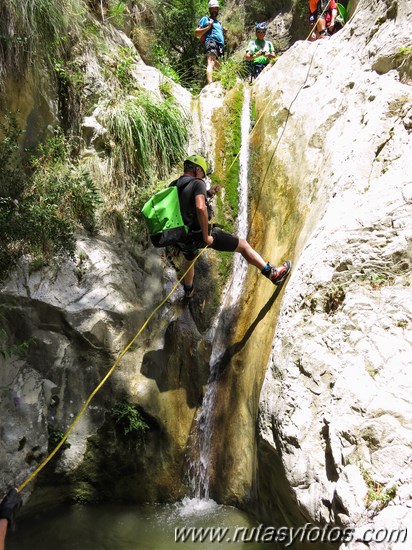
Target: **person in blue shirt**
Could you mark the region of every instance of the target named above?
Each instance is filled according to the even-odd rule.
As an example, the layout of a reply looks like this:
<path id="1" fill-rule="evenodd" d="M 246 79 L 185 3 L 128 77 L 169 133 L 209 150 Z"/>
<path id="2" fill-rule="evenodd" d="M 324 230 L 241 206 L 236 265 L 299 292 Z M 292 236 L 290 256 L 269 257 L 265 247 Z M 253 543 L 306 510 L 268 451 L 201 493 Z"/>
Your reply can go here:
<path id="1" fill-rule="evenodd" d="M 222 56 L 224 52 L 225 40 L 224 36 L 227 30 L 217 19 L 219 11 L 219 2 L 216 0 L 209 0 L 209 11 L 210 17 L 205 16 L 199 21 L 198 26 L 194 32 L 195 36 L 204 42 L 207 61 L 206 75 L 208 84 L 212 83 L 213 79 L 213 69 L 219 65 L 218 58 Z"/>

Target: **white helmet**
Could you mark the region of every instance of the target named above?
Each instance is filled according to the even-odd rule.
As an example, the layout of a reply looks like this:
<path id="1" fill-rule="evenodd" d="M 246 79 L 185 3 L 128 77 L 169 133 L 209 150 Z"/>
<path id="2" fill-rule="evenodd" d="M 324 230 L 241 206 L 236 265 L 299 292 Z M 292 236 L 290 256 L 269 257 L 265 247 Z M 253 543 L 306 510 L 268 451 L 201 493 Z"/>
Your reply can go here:
<path id="1" fill-rule="evenodd" d="M 220 6 L 219 7 L 219 2 L 216 0 L 209 0 L 208 7 L 211 8 L 215 7 L 219 8 Z"/>

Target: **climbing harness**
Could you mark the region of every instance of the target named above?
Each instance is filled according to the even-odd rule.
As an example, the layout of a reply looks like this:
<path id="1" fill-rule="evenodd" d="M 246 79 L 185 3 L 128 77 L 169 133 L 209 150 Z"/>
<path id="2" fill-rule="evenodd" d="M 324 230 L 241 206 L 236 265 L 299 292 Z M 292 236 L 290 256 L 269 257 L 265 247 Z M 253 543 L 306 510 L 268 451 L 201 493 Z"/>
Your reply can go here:
<path id="1" fill-rule="evenodd" d="M 130 350 L 134 343 L 154 316 L 176 290 L 186 275 L 199 258 L 210 247 L 206 245 L 198 254 L 188 268 L 183 274 L 168 294 L 155 308 L 150 314 L 139 330 L 123 350 L 104 377 L 91 393 L 84 403 L 80 411 L 77 415 L 61 440 L 54 449 L 17 489 L 17 492 L 21 492 L 40 472 L 50 461 L 62 447 L 87 409 L 91 401 L 111 376 L 119 364 L 126 353 Z M 260 187 L 256 204 L 258 204 L 264 183 L 275 154 L 282 138 L 284 134 L 289 117 L 291 107 L 296 100 L 307 81 L 315 53 L 314 51 L 304 83 L 300 87 L 287 110 L 287 116 L 284 123 L 283 128 L 271 156 Z M 257 121 L 249 135 L 249 139 L 252 136 L 270 104 L 269 100 L 266 106 Z M 240 151 L 239 151 L 230 165 L 229 171 L 239 156 Z M 257 205 L 256 207 L 249 226 L 252 227 L 255 214 L 257 210 Z M 308 36 L 309 37 L 313 31 L 314 27 Z M 249 227 L 248 235 L 251 232 Z"/>

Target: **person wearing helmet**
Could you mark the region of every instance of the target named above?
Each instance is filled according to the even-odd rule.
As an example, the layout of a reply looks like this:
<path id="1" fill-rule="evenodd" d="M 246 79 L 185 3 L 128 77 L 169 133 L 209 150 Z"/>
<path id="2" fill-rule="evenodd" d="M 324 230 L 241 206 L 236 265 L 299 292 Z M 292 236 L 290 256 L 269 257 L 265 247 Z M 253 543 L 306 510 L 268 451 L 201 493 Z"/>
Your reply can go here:
<path id="1" fill-rule="evenodd" d="M 309 12 L 310 10 L 309 21 L 312 26 L 316 21 L 315 36 L 310 37 L 313 39 L 330 37 L 335 31 L 335 21 L 338 13 L 336 0 L 309 0 Z"/>
<path id="2" fill-rule="evenodd" d="M 249 42 L 246 52 L 245 57 L 249 65 L 251 74 L 251 79 L 256 78 L 265 67 L 269 64 L 270 60 L 276 57 L 272 43 L 265 39 L 267 28 L 267 24 L 264 22 L 260 23 L 257 23 L 255 29 L 256 35 L 256 39 Z"/>
<path id="3" fill-rule="evenodd" d="M 227 31 L 217 19 L 219 11 L 219 4 L 217 0 L 209 0 L 209 16 L 205 16 L 201 18 L 194 33 L 197 38 L 201 39 L 204 44 L 207 61 L 206 75 L 208 84 L 212 83 L 213 79 L 213 70 L 219 66 L 218 58 L 223 56 L 225 44 L 225 40 L 224 36 Z"/>
<path id="4" fill-rule="evenodd" d="M 263 259 L 251 246 L 246 240 L 225 232 L 209 223 L 212 212 L 208 199 L 213 196 L 220 190 L 220 186 L 214 186 L 208 191 L 204 180 L 207 173 L 207 165 L 205 159 L 199 155 L 191 155 L 184 162 L 184 173 L 176 182 L 179 192 L 180 209 L 184 223 L 190 228 L 185 241 L 177 244 L 178 248 L 182 251 L 186 262 L 185 270 L 190 269 L 183 279 L 185 296 L 188 300 L 194 296 L 194 287 L 193 283 L 195 272 L 194 265 L 190 265 L 198 254 L 199 250 L 207 244 L 211 248 L 218 251 L 239 252 L 246 260 L 250 264 L 258 268 L 264 276 L 268 278 L 273 284 L 277 285 L 283 282 L 291 269 L 291 262 L 288 260 L 279 267 L 275 267 Z"/>

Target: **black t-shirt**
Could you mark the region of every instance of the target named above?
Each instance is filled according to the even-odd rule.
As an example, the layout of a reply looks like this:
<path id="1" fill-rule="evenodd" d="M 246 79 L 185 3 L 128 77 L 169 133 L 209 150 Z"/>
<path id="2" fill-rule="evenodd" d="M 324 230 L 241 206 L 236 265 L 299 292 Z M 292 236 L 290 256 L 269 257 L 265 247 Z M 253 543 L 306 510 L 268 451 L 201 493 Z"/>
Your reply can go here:
<path id="1" fill-rule="evenodd" d="M 198 195 L 204 195 L 207 205 L 207 192 L 205 183 L 203 180 L 195 178 L 191 176 L 182 176 L 178 179 L 176 184 L 179 190 L 180 207 L 184 223 L 193 231 L 197 231 L 201 229 L 198 221 L 196 208 L 195 197 Z"/>

